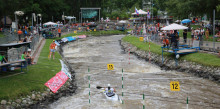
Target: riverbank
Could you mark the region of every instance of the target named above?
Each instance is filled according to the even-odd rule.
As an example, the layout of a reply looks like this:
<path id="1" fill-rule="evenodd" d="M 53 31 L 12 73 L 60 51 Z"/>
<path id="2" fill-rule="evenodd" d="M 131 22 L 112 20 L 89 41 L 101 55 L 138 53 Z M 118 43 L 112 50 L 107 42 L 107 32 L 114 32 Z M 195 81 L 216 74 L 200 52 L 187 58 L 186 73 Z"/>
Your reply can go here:
<path id="1" fill-rule="evenodd" d="M 16 76 L 12 76 L 7 78 L 0 79 L 0 83 L 1 87 L 0 92 L 0 102 L 1 100 L 0 108 L 15 108 L 13 107 L 20 108 L 45 108 L 51 103 L 57 100 L 61 97 L 64 96 L 69 96 L 76 92 L 75 91 L 77 87 L 74 83 L 74 71 L 69 67 L 71 70 L 72 78 L 73 80 L 68 80 L 65 84 L 65 85 L 61 87 L 57 93 L 53 93 L 43 84 L 45 83 L 58 72 L 60 71 L 61 67 L 59 60 L 59 59 L 63 59 L 63 60 L 66 64 L 66 60 L 61 56 L 63 56 L 62 51 L 62 47 L 69 43 L 62 44 L 59 48 L 59 53 L 55 53 L 55 59 L 53 60 L 54 59 L 49 60 L 48 58 L 49 50 L 48 50 L 50 43 L 54 40 L 60 39 L 60 38 L 56 38 L 54 39 L 46 39 L 46 41 L 45 45 L 42 50 L 39 57 L 38 63 L 32 66 L 29 66 L 28 71 L 28 73 L 21 74 Z M 108 35 L 123 34 L 127 32 L 117 31 L 103 31 L 101 32 L 90 32 L 74 33 L 64 34 L 61 38 L 76 35 L 84 34 L 88 36 L 92 35 L 97 36 L 104 35 Z"/>
<path id="2" fill-rule="evenodd" d="M 159 45 L 153 44 L 151 42 L 151 62 L 156 64 L 160 66 L 161 68 L 165 69 L 181 71 L 194 74 L 195 75 L 200 77 L 209 79 L 210 80 L 215 81 L 220 83 L 220 59 L 216 56 L 210 54 L 200 53 L 196 53 L 183 56 L 182 55 L 178 62 L 179 64 L 177 68 L 176 65 L 174 57 L 176 56 L 166 53 L 164 55 L 164 64 L 162 64 L 162 60 L 161 49 Z M 140 42 L 138 38 L 133 36 L 127 36 L 123 38 L 121 42 L 121 45 L 126 52 L 129 52 L 133 54 L 138 56 L 140 58 L 147 60 L 149 60 L 149 50 L 148 43 Z"/>

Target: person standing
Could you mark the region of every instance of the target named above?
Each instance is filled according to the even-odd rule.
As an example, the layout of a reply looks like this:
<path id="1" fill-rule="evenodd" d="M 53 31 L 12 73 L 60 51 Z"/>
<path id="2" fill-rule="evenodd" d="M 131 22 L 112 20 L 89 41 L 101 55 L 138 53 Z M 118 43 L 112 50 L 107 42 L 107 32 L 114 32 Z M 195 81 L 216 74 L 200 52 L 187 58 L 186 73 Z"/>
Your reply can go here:
<path id="1" fill-rule="evenodd" d="M 54 39 L 52 43 L 51 43 L 49 48 L 50 50 L 49 58 L 51 59 L 51 55 L 53 54 L 53 59 L 55 59 L 55 48 L 56 46 L 55 41 Z"/>
<path id="2" fill-rule="evenodd" d="M 209 37 L 209 29 L 207 27 L 205 33 L 206 39 L 210 38 Z"/>
<path id="3" fill-rule="evenodd" d="M 61 30 L 59 26 L 58 30 L 59 38 L 61 37 Z"/>
<path id="4" fill-rule="evenodd" d="M 187 30 L 185 29 L 183 33 L 184 42 L 186 45 L 187 41 Z"/>
<path id="5" fill-rule="evenodd" d="M 19 42 L 21 40 L 21 36 L 23 32 L 22 32 L 20 28 L 18 32 L 17 33 L 19 38 Z"/>

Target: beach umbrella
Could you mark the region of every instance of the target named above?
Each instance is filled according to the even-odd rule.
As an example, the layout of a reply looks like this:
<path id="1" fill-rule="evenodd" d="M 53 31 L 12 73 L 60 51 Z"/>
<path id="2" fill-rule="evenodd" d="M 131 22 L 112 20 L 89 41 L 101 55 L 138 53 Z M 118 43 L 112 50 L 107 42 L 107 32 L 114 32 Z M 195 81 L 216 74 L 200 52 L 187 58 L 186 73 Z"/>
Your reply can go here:
<path id="1" fill-rule="evenodd" d="M 179 30 L 188 29 L 188 27 L 177 24 L 173 23 L 173 24 L 166 26 L 160 29 L 163 30 Z"/>

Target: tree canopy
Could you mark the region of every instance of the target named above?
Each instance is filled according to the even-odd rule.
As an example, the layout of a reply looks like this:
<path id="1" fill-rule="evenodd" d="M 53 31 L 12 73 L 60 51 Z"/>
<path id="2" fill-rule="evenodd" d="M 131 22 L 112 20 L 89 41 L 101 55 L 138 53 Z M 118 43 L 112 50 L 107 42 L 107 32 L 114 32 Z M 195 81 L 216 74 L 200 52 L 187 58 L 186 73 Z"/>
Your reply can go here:
<path id="1" fill-rule="evenodd" d="M 137 7 L 138 9 L 142 8 L 142 0 L 0 0 L 0 17 L 6 16 L 10 16 L 13 20 L 14 18 L 14 12 L 19 10 L 20 11 L 24 11 L 25 15 L 24 16 L 18 18 L 25 19 L 27 16 L 31 21 L 31 13 L 42 14 L 43 20 L 44 21 L 51 21 L 53 15 L 54 21 L 62 20 L 62 16 L 63 12 L 68 16 L 74 16 L 79 19 L 79 14 L 81 6 L 82 7 L 100 7 L 101 9 L 101 16 L 104 17 L 109 17 L 115 19 L 118 17 L 121 19 L 125 19 L 129 18 L 134 11 L 134 8 Z M 157 13 L 157 10 L 165 11 L 165 9 L 168 13 L 168 15 L 180 18 L 187 18 L 190 16 L 188 15 L 195 16 L 202 16 L 206 13 L 208 17 L 212 17 L 213 11 L 213 9 L 216 9 L 218 13 L 220 12 L 220 0 L 153 0 L 154 6 L 154 15 L 158 14 Z M 215 17 L 219 17 L 219 15 L 220 14 L 215 14 L 218 15 Z"/>

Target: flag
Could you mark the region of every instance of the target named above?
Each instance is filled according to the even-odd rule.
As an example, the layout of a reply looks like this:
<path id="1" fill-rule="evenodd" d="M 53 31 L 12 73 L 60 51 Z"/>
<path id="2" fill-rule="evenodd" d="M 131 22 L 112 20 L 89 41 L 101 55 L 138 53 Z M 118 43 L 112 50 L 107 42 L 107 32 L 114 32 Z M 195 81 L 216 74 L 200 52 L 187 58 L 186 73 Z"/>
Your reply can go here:
<path id="1" fill-rule="evenodd" d="M 56 91 L 59 90 L 62 85 L 67 81 L 68 77 L 64 72 L 60 71 L 60 72 L 55 75 L 55 76 L 45 83 L 45 87 L 46 85 L 49 89 L 50 87 L 50 90 L 54 93 L 58 92 Z"/>
<path id="2" fill-rule="evenodd" d="M 147 14 L 147 18 L 150 19 L 150 13 L 148 9 Z"/>
<path id="3" fill-rule="evenodd" d="M 139 13 L 136 7 L 135 6 L 135 11 L 138 16 L 139 16 Z"/>

